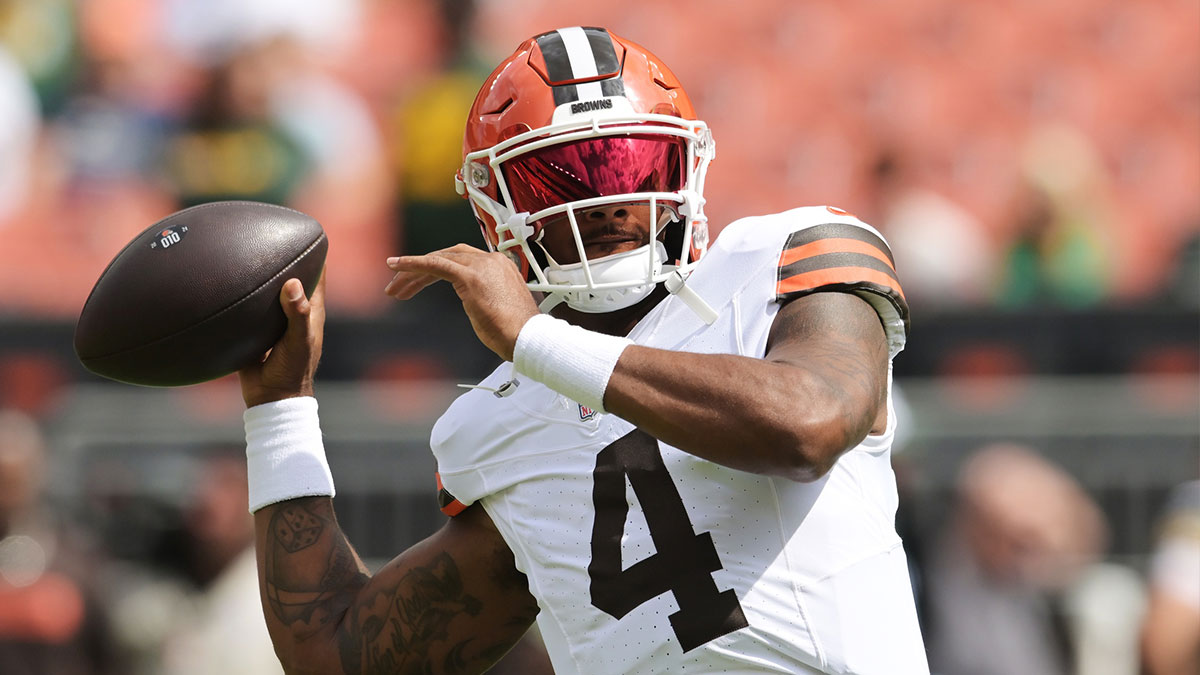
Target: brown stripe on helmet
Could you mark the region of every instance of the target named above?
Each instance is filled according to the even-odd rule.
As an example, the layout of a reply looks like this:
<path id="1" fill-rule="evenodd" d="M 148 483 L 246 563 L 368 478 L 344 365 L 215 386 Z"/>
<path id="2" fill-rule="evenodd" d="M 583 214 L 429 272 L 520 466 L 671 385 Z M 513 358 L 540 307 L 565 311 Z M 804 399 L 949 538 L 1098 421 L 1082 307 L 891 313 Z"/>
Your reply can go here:
<path id="1" fill-rule="evenodd" d="M 564 41 L 557 30 L 540 35 L 535 39 L 546 68 L 546 76 L 550 80 L 549 84 L 554 85 L 570 82 L 575 79 Z"/>
<path id="2" fill-rule="evenodd" d="M 617 76 L 600 82 L 602 94 L 605 96 L 625 96 L 625 90 L 623 80 L 621 76 Z"/>
<path id="3" fill-rule="evenodd" d="M 574 84 L 560 85 L 551 87 L 555 105 L 558 106 L 579 100 L 578 86 Z"/>
<path id="4" fill-rule="evenodd" d="M 604 28 L 587 27 L 583 29 L 589 42 L 596 65 L 597 75 L 607 77 L 621 74 L 621 65 L 611 35 Z"/>

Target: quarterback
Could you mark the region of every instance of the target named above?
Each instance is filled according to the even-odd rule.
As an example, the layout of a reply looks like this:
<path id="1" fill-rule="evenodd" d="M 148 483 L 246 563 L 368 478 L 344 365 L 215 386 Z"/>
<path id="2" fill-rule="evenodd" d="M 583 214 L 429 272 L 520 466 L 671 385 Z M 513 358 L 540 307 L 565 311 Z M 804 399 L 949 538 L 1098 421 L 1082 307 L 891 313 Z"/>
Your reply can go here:
<path id="1" fill-rule="evenodd" d="M 485 82 L 468 114 L 462 167 L 455 179 L 483 229 L 488 251 L 462 244 L 426 255 L 389 258 L 389 294 L 404 301 L 434 282 L 452 283 L 479 339 L 506 362 L 452 405 L 432 429 L 439 501 L 450 518 L 442 529 L 370 576 L 337 525 L 312 384 L 322 340 L 323 290 L 306 299 L 298 281 L 286 283 L 280 300 L 289 318 L 288 331 L 263 364 L 241 371 L 262 602 L 276 651 L 289 671 L 311 673 L 472 673 L 485 671 L 537 621 L 557 674 L 600 675 L 622 673 L 928 673 L 901 542 L 895 531 L 896 488 L 889 457 L 896 421 L 890 405 L 891 360 L 906 342 L 908 310 L 888 245 L 878 232 L 845 211 L 820 205 L 736 221 L 709 247 L 703 190 L 714 142 L 673 73 L 648 50 L 599 28 L 570 27 L 526 40 Z"/>

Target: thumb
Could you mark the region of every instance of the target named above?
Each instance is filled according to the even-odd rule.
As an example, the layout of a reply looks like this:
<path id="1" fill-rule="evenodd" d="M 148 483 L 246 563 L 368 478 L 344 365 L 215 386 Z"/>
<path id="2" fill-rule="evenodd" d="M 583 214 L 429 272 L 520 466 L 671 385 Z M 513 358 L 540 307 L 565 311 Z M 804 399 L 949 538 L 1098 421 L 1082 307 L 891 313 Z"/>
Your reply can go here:
<path id="1" fill-rule="evenodd" d="M 280 291 L 280 303 L 288 320 L 289 331 L 295 330 L 298 323 L 307 325 L 307 318 L 310 311 L 310 303 L 304 294 L 303 284 L 297 279 L 293 278 L 287 280 Z"/>

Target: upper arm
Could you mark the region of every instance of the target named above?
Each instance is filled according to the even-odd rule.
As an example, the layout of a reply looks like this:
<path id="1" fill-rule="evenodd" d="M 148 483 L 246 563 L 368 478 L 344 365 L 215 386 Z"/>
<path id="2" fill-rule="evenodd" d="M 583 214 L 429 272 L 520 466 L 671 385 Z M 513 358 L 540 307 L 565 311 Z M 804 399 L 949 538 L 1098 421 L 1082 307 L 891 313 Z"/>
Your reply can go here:
<path id="1" fill-rule="evenodd" d="M 333 634 L 341 670 L 348 675 L 362 673 L 483 673 L 524 635 L 539 610 L 528 590 L 525 576 L 516 569 L 512 554 L 483 509 L 477 504 L 447 522 L 443 528 L 397 557 L 376 573 L 358 593 Z"/>
<path id="2" fill-rule="evenodd" d="M 886 428 L 886 401 L 889 358 L 903 348 L 908 333 L 909 312 L 891 250 L 880 234 L 846 213 L 826 208 L 841 219 L 792 231 L 784 243 L 776 266 L 775 301 L 782 305 L 772 325 L 767 344 L 767 360 L 802 366 L 823 384 L 828 395 L 843 409 L 833 412 L 845 421 L 848 432 L 845 449 L 857 444 L 868 430 L 881 433 Z"/>
<path id="3" fill-rule="evenodd" d="M 512 553 L 483 509 L 477 504 L 447 522 L 441 530 L 395 559 L 375 575 L 346 616 L 339 634 L 339 653 L 346 673 L 405 672 L 458 673 L 483 672 L 519 640 L 535 619 L 539 607 L 529 593 L 525 576 L 516 569 Z"/>
<path id="4" fill-rule="evenodd" d="M 829 417 L 843 423 L 834 444 L 844 450 L 857 444 L 869 432 L 881 433 L 886 425 L 886 403 L 889 351 L 887 338 L 878 314 L 867 301 L 852 293 L 818 291 L 786 302 L 775 317 L 767 341 L 765 360 L 802 368 L 826 391 L 836 409 Z"/>

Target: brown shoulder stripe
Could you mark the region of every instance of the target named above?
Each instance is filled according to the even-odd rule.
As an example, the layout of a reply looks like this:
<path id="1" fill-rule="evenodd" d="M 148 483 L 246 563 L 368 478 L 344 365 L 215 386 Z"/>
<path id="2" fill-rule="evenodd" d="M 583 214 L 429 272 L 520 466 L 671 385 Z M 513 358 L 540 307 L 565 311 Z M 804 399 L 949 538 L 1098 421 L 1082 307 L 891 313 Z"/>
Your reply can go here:
<path id="1" fill-rule="evenodd" d="M 856 252 L 841 251 L 818 254 L 787 264 L 779 268 L 779 277 L 781 281 L 810 272 L 835 268 L 863 268 L 873 270 L 891 278 L 894 285 L 899 286 L 899 279 L 891 266 L 873 256 Z"/>
<path id="2" fill-rule="evenodd" d="M 894 269 L 895 262 L 889 247 L 882 239 L 867 229 L 845 223 L 835 223 L 817 225 L 792 233 L 784 247 L 785 250 L 796 248 L 823 239 L 851 239 L 869 244 L 883 254 Z"/>
<path id="3" fill-rule="evenodd" d="M 779 259 L 779 267 L 784 267 L 792 263 L 825 253 L 859 253 L 876 259 L 894 271 L 894 267 L 891 261 L 880 249 L 873 245 L 859 240 L 846 238 L 825 238 L 791 248 L 784 249 Z"/>

